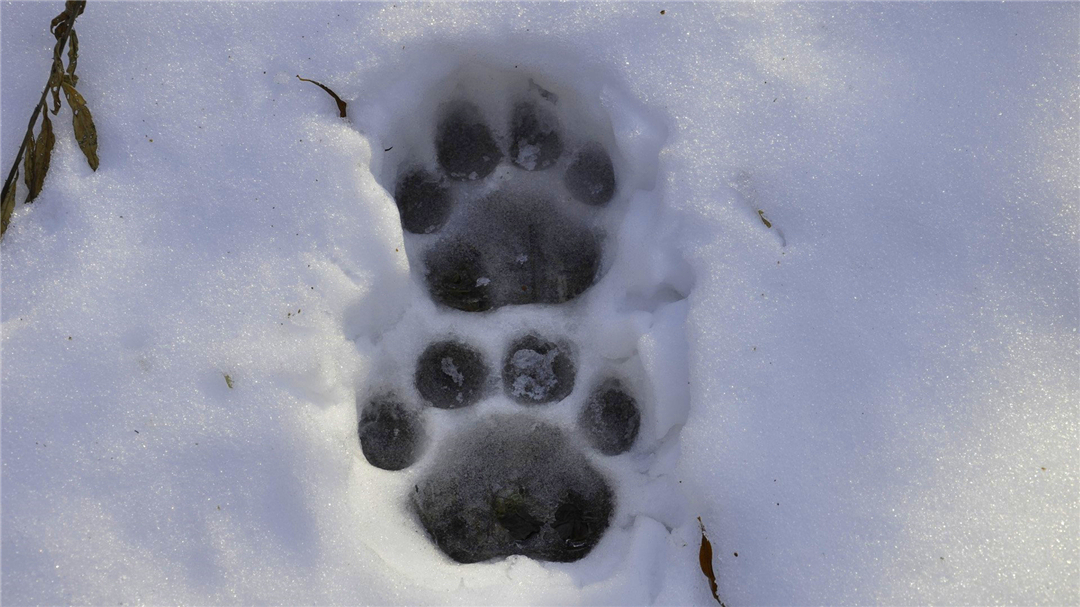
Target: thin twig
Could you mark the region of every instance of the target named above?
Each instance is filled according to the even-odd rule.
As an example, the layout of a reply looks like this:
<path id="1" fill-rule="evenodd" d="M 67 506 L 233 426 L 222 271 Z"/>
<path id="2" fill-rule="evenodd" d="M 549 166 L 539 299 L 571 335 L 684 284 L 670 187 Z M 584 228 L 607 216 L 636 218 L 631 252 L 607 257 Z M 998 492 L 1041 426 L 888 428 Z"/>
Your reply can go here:
<path id="1" fill-rule="evenodd" d="M 296 75 L 298 79 L 304 82 L 308 82 L 316 85 L 332 96 L 336 103 L 339 111 L 339 115 L 342 119 L 347 117 L 347 103 L 340 98 L 338 94 L 322 83 Z"/>

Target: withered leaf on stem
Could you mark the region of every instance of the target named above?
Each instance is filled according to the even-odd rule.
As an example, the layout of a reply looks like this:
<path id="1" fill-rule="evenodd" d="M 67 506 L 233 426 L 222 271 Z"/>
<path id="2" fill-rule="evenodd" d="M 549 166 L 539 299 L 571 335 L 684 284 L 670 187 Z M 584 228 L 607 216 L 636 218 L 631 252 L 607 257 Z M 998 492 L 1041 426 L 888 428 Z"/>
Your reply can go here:
<path id="1" fill-rule="evenodd" d="M 53 99 L 52 113 L 56 115 L 60 108 L 59 89 L 63 88 L 73 113 L 73 124 L 77 140 L 91 167 L 95 170 L 98 166 L 96 129 L 84 99 L 74 88 L 78 78 L 74 75 L 78 53 L 78 41 L 73 28 L 74 21 L 85 9 L 86 0 L 67 0 L 64 10 L 51 21 L 49 29 L 56 39 L 48 82 L 34 111 L 18 154 L 4 183 L 0 211 L 0 236 L 6 231 L 14 210 L 20 158 L 25 162 L 23 177 L 28 187 L 28 194 L 26 202 L 30 202 L 41 192 L 50 163 L 55 140 L 47 100 L 51 91 Z M 69 64 L 66 75 L 62 57 L 63 48 L 70 41 Z M 42 125 L 36 141 L 33 134 L 39 113 L 42 117 Z"/>
<path id="2" fill-rule="evenodd" d="M 27 152 L 28 156 L 33 156 L 33 166 L 34 174 L 27 184 L 29 191 L 26 199 L 27 203 L 32 202 L 42 190 L 45 178 L 51 162 L 51 154 L 55 141 L 51 121 L 48 116 L 48 112 L 42 113 L 43 123 L 37 140 Z"/>
<path id="3" fill-rule="evenodd" d="M 61 79 L 63 72 L 62 64 L 58 60 L 54 60 L 53 68 L 48 85 L 51 90 L 53 101 L 53 106 L 52 110 L 53 115 L 57 115 L 61 107 L 60 95 L 61 85 Z"/>
<path id="4" fill-rule="evenodd" d="M 36 159 L 35 146 L 35 141 L 32 136 L 28 138 L 23 160 L 24 162 L 24 184 L 30 189 L 35 179 L 35 169 L 34 164 Z"/>
<path id="5" fill-rule="evenodd" d="M 68 56 L 67 75 L 71 77 L 73 83 L 77 85 L 77 76 L 74 76 L 78 58 L 78 38 L 77 33 L 73 28 L 69 37 Z"/>
<path id="6" fill-rule="evenodd" d="M 0 201 L 0 235 L 6 231 L 15 207 L 15 194 L 18 177 L 18 172 L 16 168 L 15 178 L 11 182 L 9 187 L 3 193 L 2 203 Z"/>
<path id="7" fill-rule="evenodd" d="M 73 19 L 82 14 L 85 8 L 86 0 L 68 0 L 65 4 L 65 10 L 55 17 L 50 24 L 50 30 L 58 41 L 64 36 L 69 26 L 69 18 L 73 24 Z"/>
<path id="8" fill-rule="evenodd" d="M 73 13 L 77 17 L 85 11 L 86 0 L 67 0 L 65 4 L 65 12 Z"/>
<path id="9" fill-rule="evenodd" d="M 97 153 L 97 138 L 96 129 L 90 112 L 83 97 L 78 92 L 71 81 L 65 77 L 63 87 L 66 98 L 73 114 L 73 124 L 75 137 L 91 168 L 96 171 L 99 164 Z"/>
<path id="10" fill-rule="evenodd" d="M 52 32 L 58 41 L 63 35 L 67 28 L 66 21 L 68 20 L 69 14 L 67 10 L 65 10 L 53 19 L 50 25 L 50 32 Z"/>

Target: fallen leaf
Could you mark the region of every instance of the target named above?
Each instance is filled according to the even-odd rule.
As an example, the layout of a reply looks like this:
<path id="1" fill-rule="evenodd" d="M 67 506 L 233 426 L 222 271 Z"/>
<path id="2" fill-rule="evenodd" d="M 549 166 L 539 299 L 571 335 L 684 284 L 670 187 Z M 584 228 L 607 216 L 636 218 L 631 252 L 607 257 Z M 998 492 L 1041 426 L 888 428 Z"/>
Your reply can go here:
<path id="1" fill-rule="evenodd" d="M 758 212 L 760 218 L 763 223 L 767 228 L 771 228 L 772 226 L 771 222 L 764 216 L 764 211 L 759 209 L 757 212 Z"/>
<path id="2" fill-rule="evenodd" d="M 726 607 L 719 597 L 718 592 L 718 586 L 712 563 L 713 557 L 713 553 L 711 543 L 706 536 L 705 529 L 700 517 L 698 517 L 699 524 L 701 532 L 701 543 L 699 551 L 699 564 L 703 574 L 707 577 L 713 597 L 722 607 Z"/>

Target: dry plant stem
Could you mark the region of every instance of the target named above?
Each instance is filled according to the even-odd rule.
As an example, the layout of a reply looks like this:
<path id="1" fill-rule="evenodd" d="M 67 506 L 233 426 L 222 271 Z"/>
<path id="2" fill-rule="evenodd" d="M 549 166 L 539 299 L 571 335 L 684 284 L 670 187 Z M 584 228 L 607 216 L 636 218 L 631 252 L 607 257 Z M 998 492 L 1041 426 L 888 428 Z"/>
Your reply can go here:
<path id="1" fill-rule="evenodd" d="M 57 68 L 54 59 L 46 85 L 30 119 L 26 134 L 19 149 L 15 160 L 5 181 L 0 199 L 6 199 L 10 188 L 16 187 L 16 174 L 26 149 L 33 137 L 33 131 L 42 108 L 46 108 L 48 94 L 51 89 L 53 71 Z M 71 10 L 66 21 L 66 29 L 54 48 L 54 58 L 61 56 L 73 29 L 74 22 L 79 13 Z"/>

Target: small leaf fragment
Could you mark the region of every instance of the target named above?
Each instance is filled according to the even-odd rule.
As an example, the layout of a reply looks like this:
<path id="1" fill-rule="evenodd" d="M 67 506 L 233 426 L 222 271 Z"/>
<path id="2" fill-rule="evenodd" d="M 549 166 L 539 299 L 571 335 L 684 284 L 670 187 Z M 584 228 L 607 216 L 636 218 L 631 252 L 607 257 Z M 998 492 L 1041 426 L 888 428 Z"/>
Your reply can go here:
<path id="1" fill-rule="evenodd" d="M 2 192 L 2 202 L 0 202 L 0 236 L 6 231 L 15 207 L 15 200 L 16 186 L 18 179 L 18 171 L 16 168 L 16 173 L 14 178 L 9 185 L 5 184 L 6 189 Z"/>
<path id="2" fill-rule="evenodd" d="M 63 84 L 65 95 L 73 114 L 73 124 L 75 137 L 90 166 L 95 172 L 100 162 L 97 155 L 97 138 L 96 129 L 90 112 L 84 99 L 74 86 L 69 79 L 65 78 Z"/>
<path id="3" fill-rule="evenodd" d="M 65 12 L 73 13 L 76 18 L 85 11 L 86 0 L 67 0 L 65 4 Z"/>
<path id="4" fill-rule="evenodd" d="M 74 74 L 77 65 L 78 55 L 78 39 L 76 31 L 73 28 L 69 36 L 68 57 L 67 74 L 72 77 L 73 83 L 77 83 L 77 78 Z"/>
<path id="5" fill-rule="evenodd" d="M 36 159 L 35 148 L 35 141 L 31 133 L 28 139 L 24 155 L 24 182 L 27 188 L 31 188 L 35 178 L 35 170 L 34 163 Z"/>
<path id="6" fill-rule="evenodd" d="M 55 37 L 58 41 L 66 30 L 66 22 L 69 16 L 67 9 L 52 19 L 50 26 L 50 32 L 54 34 Z"/>
<path id="7" fill-rule="evenodd" d="M 346 110 L 347 104 L 336 93 L 326 86 L 319 82 L 301 77 L 298 74 L 296 77 L 301 81 L 315 84 L 321 88 L 330 95 L 332 96 L 336 103 L 339 111 L 339 115 L 342 119 L 347 117 Z"/>
<path id="8" fill-rule="evenodd" d="M 48 85 L 51 90 L 53 101 L 53 106 L 52 110 L 53 115 L 57 115 L 61 107 L 60 93 L 61 89 L 61 74 L 63 74 L 63 68 L 59 60 L 54 59 L 53 67 Z"/>
<path id="9" fill-rule="evenodd" d="M 759 209 L 757 212 L 758 213 L 760 218 L 763 223 L 767 228 L 771 228 L 772 226 L 771 222 L 764 216 L 764 211 Z"/>
<path id="10" fill-rule="evenodd" d="M 699 564 L 703 574 L 707 577 L 712 594 L 717 603 L 724 607 L 724 603 L 720 599 L 718 593 L 718 586 L 712 563 L 713 557 L 713 553 L 711 543 L 706 536 L 705 529 L 700 517 L 698 517 L 699 527 L 700 527 L 702 539 L 699 551 Z"/>
<path id="11" fill-rule="evenodd" d="M 55 141 L 52 125 L 47 112 L 42 112 L 43 122 L 37 141 L 27 150 L 28 156 L 33 156 L 33 168 L 34 174 L 27 184 L 29 189 L 26 201 L 28 203 L 35 199 L 40 193 L 43 187 L 45 178 L 49 168 L 51 159 L 51 154 Z"/>

